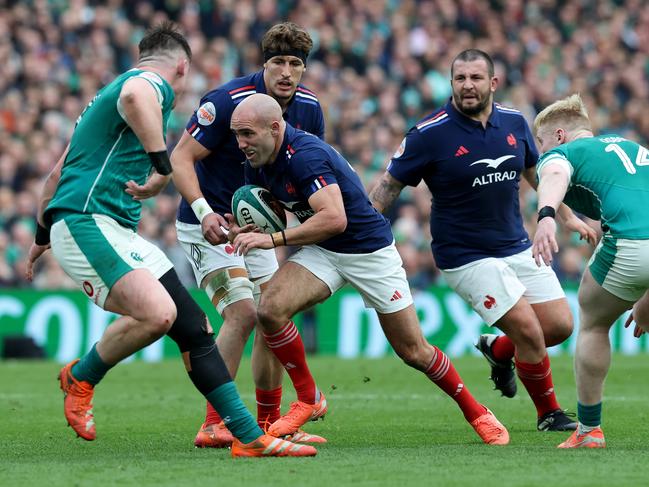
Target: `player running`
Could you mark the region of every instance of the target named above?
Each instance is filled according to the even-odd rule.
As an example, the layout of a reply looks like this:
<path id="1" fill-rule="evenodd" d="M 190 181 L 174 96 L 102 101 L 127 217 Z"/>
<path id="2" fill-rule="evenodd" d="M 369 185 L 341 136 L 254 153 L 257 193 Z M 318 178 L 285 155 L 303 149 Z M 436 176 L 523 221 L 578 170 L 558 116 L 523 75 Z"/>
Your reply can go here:
<path id="1" fill-rule="evenodd" d="M 146 33 L 140 43 L 138 64 L 99 91 L 80 116 L 67 149 L 47 179 L 39 213 L 39 231 L 28 257 L 27 277 L 31 279 L 33 262 L 49 247 L 49 237 L 54 256 L 65 271 L 98 306 L 121 316 L 107 328 L 102 337 L 87 354 L 63 367 L 59 374 L 60 386 L 64 394 L 64 412 L 68 423 L 80 437 L 91 442 L 96 438 L 92 401 L 95 387 L 115 364 L 166 334 L 177 343 L 190 378 L 196 387 L 223 417 L 228 417 L 228 426 L 236 438 L 232 447 L 232 457 L 312 456 L 317 453 L 313 447 L 298 445 L 264 434 L 245 407 L 210 334 L 206 316 L 181 284 L 171 263 L 161 251 L 136 233 L 142 205 L 131 193 L 155 195 L 166 185 L 172 170 L 165 144 L 166 124 L 177 97 L 184 90 L 191 59 L 191 50 L 185 38 L 169 23 L 164 23 Z"/>
<path id="2" fill-rule="evenodd" d="M 298 401 L 292 404 L 289 412 L 270 426 L 269 433 L 278 436 L 291 434 L 305 423 L 322 417 L 328 408 L 325 396 L 317 386 L 308 368 L 301 338 L 292 318 L 296 313 L 325 300 L 348 282 L 361 293 L 367 307 L 375 309 L 387 339 L 404 362 L 422 372 L 458 403 L 465 417 L 485 443 L 502 446 L 510 441 L 507 430 L 486 407 L 476 401 L 464 384 L 450 360 L 441 350 L 427 342 L 421 332 L 400 256 L 396 249 L 389 222 L 371 206 L 360 179 L 346 160 L 330 146 L 311 134 L 295 129 L 283 120 L 281 109 L 275 100 L 267 95 L 255 94 L 240 103 L 233 112 L 231 127 L 246 158 L 246 182 L 266 187 L 302 224 L 273 234 L 239 233 L 233 241 L 235 251 L 245 255 L 254 248 L 269 249 L 284 245 L 302 246 L 276 272 L 261 297 L 258 313 L 266 343 L 286 369 L 297 392 Z M 239 229 L 232 224 L 234 234 Z"/>
<path id="3" fill-rule="evenodd" d="M 427 116 L 408 132 L 380 180 L 370 193 L 370 199 L 379 212 L 385 212 L 397 198 L 404 186 L 417 186 L 423 178 L 433 195 L 431 221 L 432 249 L 437 265 L 446 281 L 480 315 L 487 325 L 500 328 L 506 336 L 482 335 L 476 345 L 489 362 L 496 387 L 508 398 L 516 394 L 514 368 L 536 407 L 538 431 L 573 430 L 577 425 L 560 407 L 555 394 L 546 346 L 559 344 L 571 335 L 573 326 L 570 309 L 557 277 L 550 268 L 537 268 L 533 263 L 530 241 L 523 225 L 519 207 L 519 181 L 521 174 L 534 188 L 536 184 L 534 169 L 538 155 L 529 127 L 519 111 L 494 104 L 493 96 L 498 83 L 491 58 L 481 50 L 471 49 L 459 54 L 452 63 L 452 98 L 446 105 Z M 594 242 L 595 232 L 563 205 L 560 210 L 565 226 Z"/>
<path id="4" fill-rule="evenodd" d="M 276 99 L 282 108 L 284 119 L 320 137 L 324 138 L 324 119 L 322 110 L 314 94 L 299 84 L 306 67 L 306 60 L 313 44 L 308 33 L 291 22 L 276 24 L 263 36 L 262 47 L 265 62 L 263 70 L 231 81 L 205 95 L 171 156 L 174 182 L 182 196 L 176 226 L 179 241 L 192 266 L 198 286 L 204 289 L 223 320 L 217 339 L 217 344 L 231 375 L 236 376 L 245 344 L 257 322 L 255 303 L 266 283 L 277 269 L 278 265 L 274 250 L 257 250 L 243 257 L 233 253 L 223 231 L 228 225 L 222 215 L 229 213 L 233 192 L 244 184 L 244 157 L 230 129 L 230 116 L 238 103 L 255 93 L 266 93 Z M 259 336 L 255 338 L 252 357 L 253 377 L 256 387 L 257 412 L 259 425 L 270 425 L 280 417 L 283 368 Z M 232 437 L 220 416 L 208 402 L 206 417 L 194 441 L 196 447 L 226 447 L 231 443 Z M 290 438 L 294 441 L 323 443 L 325 438 L 299 431 Z"/>
<path id="5" fill-rule="evenodd" d="M 575 371 L 578 399 L 577 409 L 578 429 L 558 448 L 604 448 L 605 440 L 601 425 L 603 386 L 611 361 L 609 330 L 618 317 L 633 306 L 632 318 L 636 323 L 636 337 L 649 329 L 649 224 L 646 213 L 649 199 L 649 149 L 615 134 L 594 136 L 586 109 L 579 95 L 572 95 L 545 108 L 536 118 L 534 124 L 535 134 L 544 153 L 538 165 L 539 184 L 538 193 L 539 222 L 533 244 L 533 253 L 537 263 L 551 265 L 553 252 L 557 252 L 555 213 L 562 200 L 575 210 L 601 222 L 604 234 L 583 275 L 579 289 L 580 323 L 575 353 Z"/>

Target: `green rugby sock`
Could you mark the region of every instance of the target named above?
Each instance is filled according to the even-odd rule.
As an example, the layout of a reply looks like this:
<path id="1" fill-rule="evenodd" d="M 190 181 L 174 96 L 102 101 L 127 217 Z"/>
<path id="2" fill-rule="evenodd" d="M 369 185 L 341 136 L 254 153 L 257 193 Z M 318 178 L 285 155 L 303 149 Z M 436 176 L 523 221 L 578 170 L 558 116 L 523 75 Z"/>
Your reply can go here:
<path id="1" fill-rule="evenodd" d="M 597 404 L 593 405 L 584 405 L 578 402 L 577 407 L 577 412 L 579 423 L 589 427 L 595 427 L 601 425 L 602 404 L 601 402 Z"/>
<path id="2" fill-rule="evenodd" d="M 89 352 L 80 359 L 72 368 L 72 374 L 74 378 L 80 381 L 85 381 L 94 386 L 102 380 L 105 375 L 114 365 L 106 364 L 101 358 L 97 352 L 95 343 Z"/>
<path id="3" fill-rule="evenodd" d="M 220 415 L 227 427 L 236 438 L 243 443 L 250 443 L 260 436 L 264 434 L 251 414 L 244 405 L 239 395 L 234 382 L 231 381 L 221 385 L 211 392 L 205 395 L 207 399 Z"/>

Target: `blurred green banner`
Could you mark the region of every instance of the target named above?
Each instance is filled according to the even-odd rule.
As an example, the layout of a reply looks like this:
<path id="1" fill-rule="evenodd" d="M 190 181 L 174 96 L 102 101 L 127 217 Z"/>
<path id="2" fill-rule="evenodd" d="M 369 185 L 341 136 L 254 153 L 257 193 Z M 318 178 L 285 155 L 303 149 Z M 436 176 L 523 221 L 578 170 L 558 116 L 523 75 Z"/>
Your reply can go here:
<path id="1" fill-rule="evenodd" d="M 45 348 L 46 356 L 62 362 L 68 361 L 86 352 L 101 336 L 105 329 L 117 316 L 104 311 L 89 301 L 81 291 L 40 291 L 3 289 L 0 295 L 0 346 L 5 335 L 28 335 Z M 305 345 L 318 353 L 350 358 L 362 356 L 379 357 L 393 353 L 383 334 L 375 312 L 365 308 L 361 297 L 353 289 L 346 287 L 312 310 L 297 317 L 296 322 L 303 334 Z M 465 302 L 448 288 L 436 287 L 414 293 L 415 303 L 423 332 L 427 339 L 452 356 L 478 353 L 473 346 L 479 334 L 490 330 Z M 629 354 L 647 353 L 649 349 L 646 336 L 636 339 L 630 331 L 623 328 L 624 315 L 611 330 L 611 341 L 614 351 Z M 175 344 L 166 337 L 134 355 L 129 360 L 156 361 L 178 355 Z M 192 295 L 206 312 L 215 329 L 220 326 L 221 320 L 202 290 L 192 290 Z M 550 350 L 550 354 L 572 353 L 576 331 L 569 340 Z M 575 317 L 577 315 L 576 289 L 569 289 L 566 293 Z M 251 350 L 248 343 L 247 354 Z"/>

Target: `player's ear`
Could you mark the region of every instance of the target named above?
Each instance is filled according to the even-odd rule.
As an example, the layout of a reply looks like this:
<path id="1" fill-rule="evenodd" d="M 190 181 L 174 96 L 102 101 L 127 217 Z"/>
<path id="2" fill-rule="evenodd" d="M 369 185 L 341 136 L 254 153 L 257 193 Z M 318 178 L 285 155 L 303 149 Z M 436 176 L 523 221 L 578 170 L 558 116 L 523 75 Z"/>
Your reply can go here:
<path id="1" fill-rule="evenodd" d="M 496 91 L 499 81 L 498 77 L 497 76 L 493 76 L 491 79 L 491 84 L 490 88 L 492 93 L 493 93 Z"/>
<path id="2" fill-rule="evenodd" d="M 176 69 L 176 73 L 178 77 L 182 77 L 187 75 L 189 70 L 189 62 L 186 58 L 182 57 L 178 59 Z"/>

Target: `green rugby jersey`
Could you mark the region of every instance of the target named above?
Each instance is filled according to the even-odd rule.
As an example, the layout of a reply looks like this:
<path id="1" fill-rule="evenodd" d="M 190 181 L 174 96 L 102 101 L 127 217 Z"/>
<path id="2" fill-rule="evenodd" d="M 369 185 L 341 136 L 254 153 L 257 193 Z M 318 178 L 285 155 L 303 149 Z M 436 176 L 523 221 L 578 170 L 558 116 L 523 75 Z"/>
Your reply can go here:
<path id="1" fill-rule="evenodd" d="M 542 155 L 537 166 L 537 174 L 547 163 L 556 162 L 566 165 L 571 175 L 569 189 L 563 201 L 574 210 L 591 218 L 601 220 L 603 229 L 613 237 L 628 239 L 649 239 L 649 221 L 646 210 L 649 206 L 649 152 L 645 147 L 619 136 L 611 134 L 593 137 L 581 138 L 554 148 Z"/>
<path id="2" fill-rule="evenodd" d="M 156 73 L 133 69 L 119 76 L 100 90 L 78 118 L 70 143 L 69 151 L 64 162 L 59 183 L 51 201 L 45 211 L 44 219 L 47 224 L 51 224 L 52 214 L 59 210 L 67 212 L 92 214 L 97 213 L 109 216 L 124 226 L 135 229 L 140 219 L 141 211 L 141 202 L 133 200 L 125 191 L 127 181 L 132 180 L 139 184 L 145 184 L 153 166 L 141 143 L 126 122 L 118 102 L 123 84 L 130 78 L 137 77 L 145 79 L 155 88 L 163 114 L 163 132 L 166 138 L 166 126 L 173 106 L 174 93 L 169 83 Z"/>

